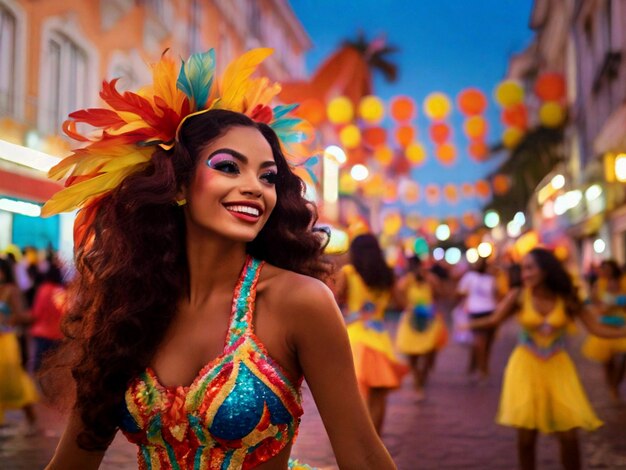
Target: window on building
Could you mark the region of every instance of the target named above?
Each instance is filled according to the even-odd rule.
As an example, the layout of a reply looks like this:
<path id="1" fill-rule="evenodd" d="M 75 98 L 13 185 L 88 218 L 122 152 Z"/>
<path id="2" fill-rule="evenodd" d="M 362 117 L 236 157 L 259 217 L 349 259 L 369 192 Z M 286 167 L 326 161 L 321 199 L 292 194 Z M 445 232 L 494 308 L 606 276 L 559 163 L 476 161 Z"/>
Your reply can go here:
<path id="1" fill-rule="evenodd" d="M 246 11 L 247 17 L 247 26 L 250 34 L 258 39 L 261 39 L 261 12 L 259 2 L 253 0 L 253 1 L 248 2 Z"/>
<path id="2" fill-rule="evenodd" d="M 71 111 L 86 107 L 87 68 L 87 57 L 84 51 L 68 37 L 59 32 L 53 32 L 49 38 L 47 46 L 48 63 L 49 65 L 47 78 L 49 86 L 49 92 L 44 111 L 47 118 L 44 123 L 44 131 L 50 133 L 58 133 L 64 120 Z"/>
<path id="3" fill-rule="evenodd" d="M 203 49 L 201 36 L 201 32 L 202 10 L 200 0 L 191 0 L 189 12 L 189 26 L 188 30 L 189 34 L 189 42 L 190 54 L 201 52 L 203 52 Z"/>
<path id="4" fill-rule="evenodd" d="M 15 110 L 16 74 L 16 17 L 6 8 L 0 3 L 0 114 L 13 114 Z"/>

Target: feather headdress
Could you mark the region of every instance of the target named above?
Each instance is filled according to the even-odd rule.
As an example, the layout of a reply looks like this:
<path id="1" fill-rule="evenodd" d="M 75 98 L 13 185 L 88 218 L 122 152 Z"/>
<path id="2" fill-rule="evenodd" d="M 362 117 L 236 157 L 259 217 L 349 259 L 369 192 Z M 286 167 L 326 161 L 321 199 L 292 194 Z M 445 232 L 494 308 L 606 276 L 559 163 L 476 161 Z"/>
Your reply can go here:
<path id="1" fill-rule="evenodd" d="M 153 83 L 135 92 L 118 92 L 116 88 L 117 79 L 104 81 L 100 96 L 109 107 L 80 110 L 69 115 L 70 119 L 63 124 L 63 130 L 69 137 L 87 144 L 61 161 L 49 171 L 49 177 L 58 180 L 67 177 L 64 188 L 53 196 L 43 207 L 42 214 L 47 215 L 83 208 L 75 223 L 75 238 L 80 238 L 85 227 L 94 216 L 97 203 L 129 175 L 141 170 L 147 166 L 157 145 L 167 150 L 174 146 L 179 128 L 188 117 L 214 109 L 230 110 L 246 114 L 255 121 L 265 123 L 272 127 L 283 144 L 302 142 L 305 137 L 303 120 L 288 116 L 297 105 L 282 105 L 271 107 L 270 103 L 282 89 L 279 84 L 270 82 L 268 78 L 251 78 L 256 69 L 273 51 L 267 47 L 248 51 L 228 65 L 221 78 L 215 77 L 215 53 L 213 49 L 203 53 L 194 54 L 177 69 L 175 62 L 164 53 L 159 62 L 152 66 Z M 76 123 L 87 124 L 100 130 L 96 137 L 89 137 L 77 132 Z"/>

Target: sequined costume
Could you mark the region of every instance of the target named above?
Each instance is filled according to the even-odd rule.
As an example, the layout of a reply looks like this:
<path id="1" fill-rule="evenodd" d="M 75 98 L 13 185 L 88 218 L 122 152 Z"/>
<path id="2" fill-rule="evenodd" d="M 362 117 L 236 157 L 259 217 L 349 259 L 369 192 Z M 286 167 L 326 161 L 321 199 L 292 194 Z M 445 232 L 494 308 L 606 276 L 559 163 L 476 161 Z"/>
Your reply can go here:
<path id="1" fill-rule="evenodd" d="M 396 346 L 401 353 L 408 355 L 419 355 L 443 348 L 447 342 L 447 330 L 441 314 L 435 311 L 431 287 L 427 282 L 418 282 L 414 275 L 409 275 L 407 289 L 407 308 L 401 316 L 396 337 Z"/>
<path id="2" fill-rule="evenodd" d="M 190 386 L 167 387 L 162 385 L 154 371 L 150 367 L 132 382 L 126 393 L 126 403 L 121 428 L 129 441 L 138 445 L 139 468 L 143 470 L 164 469 L 224 470 L 253 468 L 275 456 L 293 441 L 296 436 L 302 412 L 300 388 L 301 379 L 293 384 L 283 370 L 270 356 L 252 328 L 257 283 L 263 262 L 248 257 L 234 293 L 229 329 L 223 353 L 202 368 Z"/>
<path id="3" fill-rule="evenodd" d="M 368 389 L 373 387 L 394 388 L 399 387 L 402 377 L 409 371 L 408 367 L 398 361 L 395 356 L 391 340 L 384 324 L 384 312 L 390 300 L 391 295 L 390 291 L 378 291 L 368 288 L 352 264 L 341 268 L 346 278 L 347 288 L 347 310 L 345 318 L 352 351 L 357 379 L 362 393 L 366 394 Z"/>
<path id="4" fill-rule="evenodd" d="M 545 433 L 565 431 L 576 428 L 594 430 L 602 424 L 595 414 L 589 403 L 578 377 L 575 367 L 564 347 L 568 320 L 563 299 L 558 298 L 554 309 L 547 315 L 539 314 L 533 306 L 531 292 L 527 289 L 523 291 L 522 308 L 518 319 L 522 327 L 518 345 L 513 352 L 506 367 L 497 421 L 499 424 L 521 428 L 538 430 Z"/>
<path id="5" fill-rule="evenodd" d="M 606 363 L 615 355 L 626 353 L 626 338 L 601 338 L 590 334 L 582 345 L 582 354 L 587 358 L 597 362 Z M 626 324 L 626 315 L 624 312 L 624 301 L 626 296 L 624 294 L 618 295 L 608 292 L 607 282 L 602 279 L 598 281 L 598 289 L 601 302 L 610 308 L 607 312 L 599 318 L 599 321 L 604 324 L 616 327 L 622 326 Z"/>
<path id="6" fill-rule="evenodd" d="M 33 381 L 24 369 L 21 362 L 20 346 L 14 329 L 9 325 L 8 321 L 11 311 L 8 303 L 4 301 L 0 301 L 0 425 L 3 421 L 3 410 L 8 409 L 18 409 L 36 402 L 38 398 L 36 388 Z"/>

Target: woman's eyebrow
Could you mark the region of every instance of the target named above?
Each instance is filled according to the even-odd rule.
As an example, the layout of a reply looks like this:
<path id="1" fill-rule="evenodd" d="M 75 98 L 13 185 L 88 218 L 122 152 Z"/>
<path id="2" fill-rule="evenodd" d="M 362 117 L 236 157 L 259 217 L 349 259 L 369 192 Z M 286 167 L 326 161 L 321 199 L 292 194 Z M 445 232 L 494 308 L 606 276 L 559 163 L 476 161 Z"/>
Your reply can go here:
<path id="1" fill-rule="evenodd" d="M 220 153 L 226 153 L 232 156 L 238 160 L 245 164 L 249 163 L 248 157 L 237 151 L 233 149 L 227 148 L 222 148 L 213 152 L 208 158 L 209 159 L 216 155 Z M 260 166 L 261 168 L 265 168 L 269 167 L 276 166 L 276 162 L 273 160 L 268 160 L 263 162 Z"/>

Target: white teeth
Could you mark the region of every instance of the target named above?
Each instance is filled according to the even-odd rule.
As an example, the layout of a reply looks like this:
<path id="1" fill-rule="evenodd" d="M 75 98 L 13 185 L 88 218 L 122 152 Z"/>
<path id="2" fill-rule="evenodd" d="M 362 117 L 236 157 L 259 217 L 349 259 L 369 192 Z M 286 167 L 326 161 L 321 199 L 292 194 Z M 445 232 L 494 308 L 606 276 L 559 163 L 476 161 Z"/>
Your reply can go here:
<path id="1" fill-rule="evenodd" d="M 257 217 L 261 214 L 260 213 L 258 209 L 253 207 L 240 205 L 235 205 L 233 206 L 229 206 L 228 205 L 227 210 L 234 212 L 237 212 L 251 215 Z"/>

